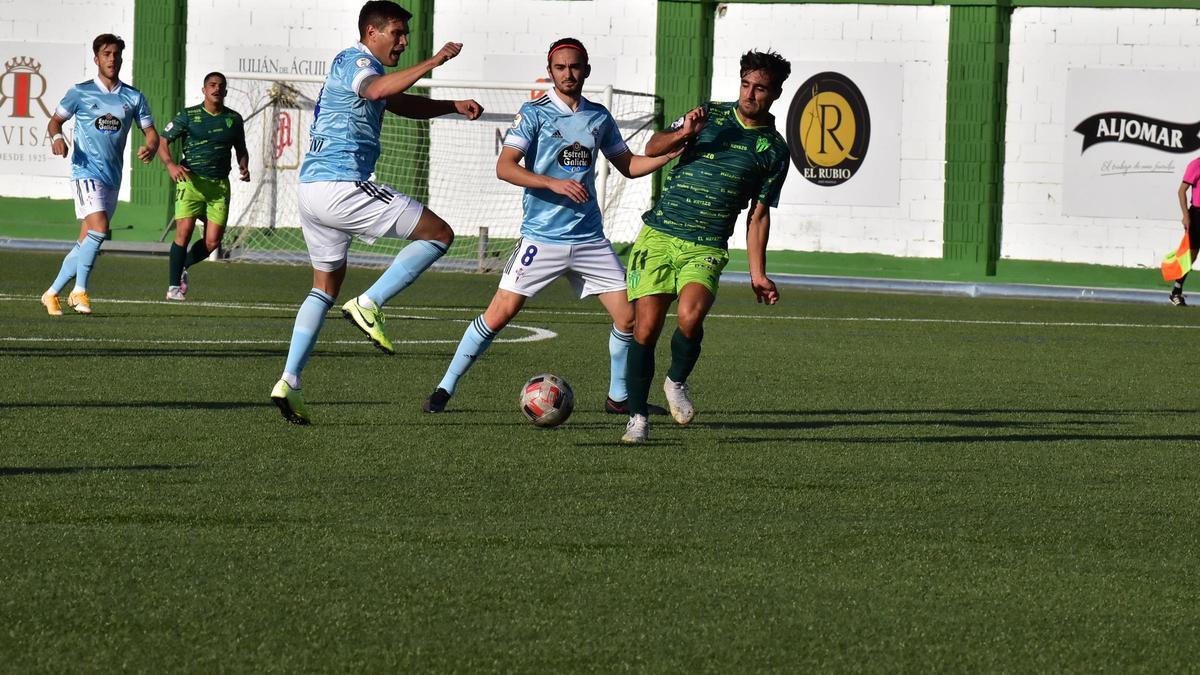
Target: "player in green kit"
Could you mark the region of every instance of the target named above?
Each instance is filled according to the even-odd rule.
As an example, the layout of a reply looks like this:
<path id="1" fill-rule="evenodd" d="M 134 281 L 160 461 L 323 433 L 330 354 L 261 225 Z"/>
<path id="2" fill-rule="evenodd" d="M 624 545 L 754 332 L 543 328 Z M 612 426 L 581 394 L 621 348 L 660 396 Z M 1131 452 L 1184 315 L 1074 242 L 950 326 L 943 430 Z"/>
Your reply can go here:
<path id="1" fill-rule="evenodd" d="M 689 424 L 695 413 L 685 384 L 700 355 L 704 319 L 715 301 L 720 275 L 729 260 L 727 245 L 739 213 L 749 205 L 747 248 L 752 288 L 760 303 L 775 304 L 779 297 L 775 284 L 765 274 L 765 253 L 770 227 L 769 209 L 777 205 L 789 162 L 789 151 L 769 111 L 790 71 L 790 64 L 775 52 L 749 51 L 740 60 L 741 85 L 737 103 L 710 102 L 692 110 L 648 141 L 646 156 L 659 156 L 684 149 L 678 164 L 670 173 L 658 203 L 643 215 L 644 225 L 630 253 L 627 271 L 628 298 L 635 304 L 634 341 L 627 359 L 628 406 L 631 414 L 622 442 L 641 443 L 648 439 L 647 397 L 654 370 L 654 350 L 670 306 L 677 298 L 678 326 L 671 340 L 672 361 L 663 385 L 673 418 L 680 424 Z"/>
<path id="2" fill-rule="evenodd" d="M 176 185 L 175 217 L 176 235 L 170 251 L 167 299 L 181 301 L 186 298 L 187 286 L 186 269 L 204 260 L 220 246 L 229 212 L 230 186 L 228 178 L 231 168 L 230 149 L 236 153 L 241 181 L 250 181 L 250 176 L 242 115 L 224 105 L 228 83 L 223 73 L 213 72 L 205 76 L 203 87 L 204 103 L 183 109 L 164 129 L 163 136 L 168 142 L 159 146 L 158 154 Z M 204 235 L 188 250 L 188 245 L 198 218 L 205 219 Z M 171 159 L 168 143 L 182 138 L 181 160 L 178 164 Z"/>

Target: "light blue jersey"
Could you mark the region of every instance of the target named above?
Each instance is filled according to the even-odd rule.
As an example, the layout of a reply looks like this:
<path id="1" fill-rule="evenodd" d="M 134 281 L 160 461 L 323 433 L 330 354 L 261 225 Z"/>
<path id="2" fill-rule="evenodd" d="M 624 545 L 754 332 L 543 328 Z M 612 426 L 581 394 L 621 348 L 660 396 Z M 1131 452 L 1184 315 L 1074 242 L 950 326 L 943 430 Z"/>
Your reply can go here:
<path id="1" fill-rule="evenodd" d="M 54 113 L 64 120 L 75 118 L 72 159 L 72 180 L 87 179 L 98 180 L 118 190 L 121 183 L 127 137 L 135 122 L 143 129 L 153 126 L 154 122 L 147 101 L 140 91 L 120 82 L 109 92 L 97 78 L 71 86 Z"/>
<path id="2" fill-rule="evenodd" d="M 305 183 L 324 181 L 368 181 L 380 154 L 380 134 L 386 101 L 371 101 L 361 97 L 358 92 L 365 78 L 384 74 L 384 67 L 361 42 L 340 52 L 334 59 L 329 73 L 319 95 L 310 132 L 310 144 L 300 169 L 300 181 Z"/>
<path id="3" fill-rule="evenodd" d="M 611 159 L 629 151 L 612 116 L 605 107 L 581 98 L 577 111 L 572 111 L 552 90 L 540 98 L 522 105 L 504 139 L 504 145 L 524 152 L 526 168 L 535 173 L 558 179 L 576 180 L 585 186 L 591 198 L 582 204 L 546 189 L 525 189 L 523 200 L 524 215 L 521 232 L 523 237 L 538 242 L 556 244 L 576 244 L 605 239 L 601 215 L 595 195 L 595 166 L 599 151 Z"/>

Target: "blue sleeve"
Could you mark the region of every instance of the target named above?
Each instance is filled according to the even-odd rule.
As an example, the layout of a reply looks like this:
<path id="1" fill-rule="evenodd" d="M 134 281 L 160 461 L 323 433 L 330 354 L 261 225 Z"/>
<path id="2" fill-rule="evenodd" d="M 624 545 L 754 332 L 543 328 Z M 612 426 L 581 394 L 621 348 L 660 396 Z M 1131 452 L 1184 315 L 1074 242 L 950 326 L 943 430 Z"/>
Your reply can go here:
<path id="1" fill-rule="evenodd" d="M 617 124 L 615 120 L 608 111 L 605 111 L 605 119 L 602 125 L 602 132 L 600 140 L 601 150 L 606 157 L 610 158 L 618 157 L 630 151 L 621 135 Z"/>
<path id="2" fill-rule="evenodd" d="M 147 99 L 139 91 L 137 104 L 135 109 L 140 129 L 145 129 L 153 126 L 154 122 Z"/>
<path id="3" fill-rule="evenodd" d="M 521 106 L 504 138 L 504 145 L 519 150 L 524 153 L 528 151 L 531 144 L 536 140 L 540 125 L 536 110 L 532 105 L 526 103 Z"/>
<path id="4" fill-rule="evenodd" d="M 350 91 L 360 96 L 359 89 L 366 78 L 385 74 L 380 63 L 374 59 L 364 55 L 353 59 L 345 59 L 341 65 L 342 70 L 340 74 L 342 81 Z"/>
<path id="5" fill-rule="evenodd" d="M 75 114 L 79 104 L 80 96 L 77 87 L 71 87 L 66 93 L 55 110 L 55 114 L 65 121 L 72 118 Z"/>

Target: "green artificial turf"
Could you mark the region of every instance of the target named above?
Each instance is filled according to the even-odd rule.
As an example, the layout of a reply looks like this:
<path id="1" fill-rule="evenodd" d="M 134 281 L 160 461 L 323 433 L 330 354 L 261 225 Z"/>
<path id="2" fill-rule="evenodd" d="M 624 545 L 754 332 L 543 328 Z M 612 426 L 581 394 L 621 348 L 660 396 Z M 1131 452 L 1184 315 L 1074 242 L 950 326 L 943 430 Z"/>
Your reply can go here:
<path id="1" fill-rule="evenodd" d="M 624 419 L 600 412 L 607 387 L 609 321 L 594 300 L 576 302 L 562 283 L 532 301 L 501 339 L 553 331 L 548 341 L 498 342 L 465 378 L 445 415 L 422 415 L 419 404 L 437 383 L 468 321 L 483 311 L 497 278 L 430 272 L 388 306 L 396 356 L 378 354 L 333 311 L 302 381 L 315 425 L 285 425 L 267 396 L 283 365 L 295 311 L 310 286 L 306 268 L 209 263 L 194 267 L 188 303 L 164 303 L 166 261 L 102 255 L 91 283 L 96 315 L 47 318 L 36 299 L 59 268 L 56 254 L 0 253 L 0 668 L 8 672 L 531 672 L 1186 671 L 1196 664 L 1198 501 L 1196 404 L 1188 386 L 1200 314 L 1171 307 L 785 291 L 778 307 L 757 306 L 747 286 L 725 285 L 706 327 L 704 353 L 690 383 L 699 414 L 686 429 L 656 417 L 647 446 L 620 446 Z M 541 431 L 521 419 L 516 398 L 524 379 L 545 370 L 573 383 L 578 409 L 564 427 Z M 377 271 L 351 271 L 342 298 L 369 286 Z M 658 352 L 658 373 L 668 366 L 669 328 Z"/>

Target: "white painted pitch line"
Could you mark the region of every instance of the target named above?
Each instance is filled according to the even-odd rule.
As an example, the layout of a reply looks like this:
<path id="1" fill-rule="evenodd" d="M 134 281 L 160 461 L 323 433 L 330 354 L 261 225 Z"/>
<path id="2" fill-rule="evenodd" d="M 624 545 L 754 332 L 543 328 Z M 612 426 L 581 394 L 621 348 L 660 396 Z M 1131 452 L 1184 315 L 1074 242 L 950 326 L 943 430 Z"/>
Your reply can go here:
<path id="1" fill-rule="evenodd" d="M 1131 328 L 1140 329 L 1199 330 L 1200 325 L 1148 324 L 1099 322 L 1058 322 L 888 317 L 833 317 L 765 314 L 754 315 L 713 313 L 706 317 L 718 319 L 830 322 L 932 323 L 930 324 L 1047 327 Z M 101 299 L 102 303 L 142 305 L 161 305 L 242 310 L 296 312 L 299 305 L 267 303 L 230 303 L 203 301 L 187 301 L 183 303 L 161 300 Z M 482 313 L 483 309 L 479 307 L 451 307 L 395 306 L 389 308 L 396 311 L 443 313 Z M 571 311 L 525 308 L 521 314 L 546 314 L 560 316 L 588 316 L 607 317 L 608 313 L 601 311 Z M 0 301 L 38 301 L 39 297 L 0 293 Z M 391 318 L 422 320 L 443 320 L 434 317 L 397 315 Z"/>

